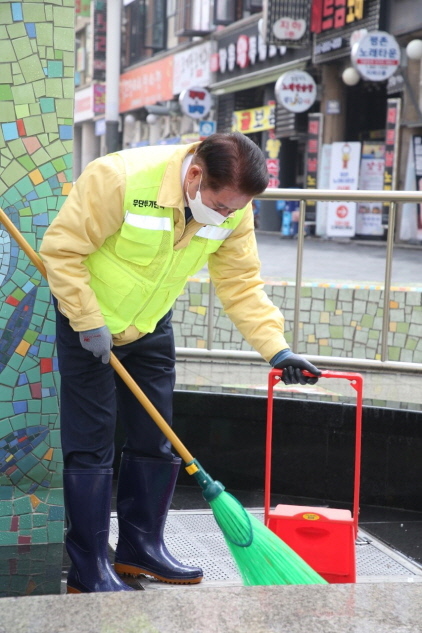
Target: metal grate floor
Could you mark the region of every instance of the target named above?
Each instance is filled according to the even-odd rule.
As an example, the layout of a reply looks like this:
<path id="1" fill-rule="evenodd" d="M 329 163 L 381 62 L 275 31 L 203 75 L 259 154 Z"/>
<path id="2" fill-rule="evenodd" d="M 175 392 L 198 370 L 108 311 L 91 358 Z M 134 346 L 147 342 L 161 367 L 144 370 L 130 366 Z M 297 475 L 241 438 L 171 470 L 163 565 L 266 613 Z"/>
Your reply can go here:
<path id="1" fill-rule="evenodd" d="M 211 510 L 169 511 L 165 532 L 165 541 L 169 551 L 184 564 L 201 566 L 204 571 L 204 581 L 198 586 L 221 585 L 241 585 L 242 581 Z M 418 565 L 363 531 L 359 530 L 356 548 L 357 582 L 422 582 L 422 568 Z M 116 513 L 111 513 L 111 521 L 109 543 L 112 549 L 116 547 L 118 536 L 118 525 Z M 262 509 L 249 509 L 248 511 L 262 521 L 264 516 Z M 152 581 L 147 587 L 166 588 L 172 586 Z"/>

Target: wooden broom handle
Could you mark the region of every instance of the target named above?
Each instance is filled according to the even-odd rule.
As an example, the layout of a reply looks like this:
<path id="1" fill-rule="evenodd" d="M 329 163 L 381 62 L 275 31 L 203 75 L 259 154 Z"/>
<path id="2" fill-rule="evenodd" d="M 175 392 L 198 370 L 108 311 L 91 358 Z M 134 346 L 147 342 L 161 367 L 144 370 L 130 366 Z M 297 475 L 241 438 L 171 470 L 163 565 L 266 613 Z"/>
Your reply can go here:
<path id="1" fill-rule="evenodd" d="M 111 352 L 110 363 L 113 368 L 147 412 L 186 463 L 193 462 L 194 458 L 177 436 L 172 429 L 124 367 L 113 352 Z M 9 233 L 28 257 L 33 264 L 39 271 L 43 277 L 47 279 L 46 267 L 40 257 L 18 230 L 3 210 L 0 207 L 0 221 Z"/>

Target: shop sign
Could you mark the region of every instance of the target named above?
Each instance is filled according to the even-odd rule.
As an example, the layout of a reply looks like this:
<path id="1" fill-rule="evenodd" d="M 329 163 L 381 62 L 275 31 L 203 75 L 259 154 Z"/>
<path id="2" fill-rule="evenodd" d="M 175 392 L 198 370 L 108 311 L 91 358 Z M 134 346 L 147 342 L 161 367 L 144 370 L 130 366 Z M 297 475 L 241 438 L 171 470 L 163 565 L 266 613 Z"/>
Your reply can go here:
<path id="1" fill-rule="evenodd" d="M 151 105 L 161 101 L 171 100 L 173 97 L 173 57 L 169 56 L 157 61 L 137 68 L 121 75 L 120 80 L 120 97 L 119 110 L 121 113 L 137 109 L 146 105 Z"/>
<path id="2" fill-rule="evenodd" d="M 94 114 L 96 115 L 105 113 L 106 99 L 106 84 L 93 84 L 93 106 Z"/>
<path id="3" fill-rule="evenodd" d="M 211 43 L 207 42 L 200 45 L 181 52 L 174 56 L 173 92 L 176 96 L 193 85 L 203 87 L 207 87 L 211 82 L 210 62 L 211 52 Z"/>
<path id="4" fill-rule="evenodd" d="M 331 52 L 342 48 L 344 44 L 344 40 L 340 35 L 329 40 L 321 42 L 315 44 L 314 51 L 315 55 L 319 55 L 325 53 Z"/>
<path id="5" fill-rule="evenodd" d="M 385 146 L 385 156 L 383 180 L 383 190 L 396 190 L 397 181 L 398 148 L 399 138 L 401 103 L 401 99 L 387 99 L 386 129 Z M 389 209 L 389 205 L 384 203 L 382 218 L 383 224 L 388 225 Z"/>
<path id="6" fill-rule="evenodd" d="M 94 0 L 94 26 L 93 49 L 93 79 L 99 81 L 105 81 L 106 77 L 106 37 L 107 15 L 107 4 L 105 0 Z"/>
<path id="7" fill-rule="evenodd" d="M 74 111 L 74 122 L 77 123 L 88 120 L 92 119 L 94 115 L 93 92 L 93 86 L 88 87 L 76 92 L 75 91 Z"/>
<path id="8" fill-rule="evenodd" d="M 249 66 L 252 66 L 259 62 L 265 62 L 268 58 L 272 58 L 286 53 L 286 47 L 267 46 L 262 36 L 259 34 L 251 36 L 240 35 L 235 42 L 231 42 L 228 46 L 219 48 L 218 53 L 211 55 L 211 70 L 214 72 L 226 73 L 227 71 L 231 72 L 235 71 L 236 67 L 243 69 Z"/>
<path id="9" fill-rule="evenodd" d="M 323 143 L 319 157 L 318 166 L 317 189 L 329 189 L 331 157 L 332 144 L 324 144 Z M 315 234 L 321 236 L 326 236 L 327 230 L 327 225 L 328 201 L 318 201 L 316 205 L 316 227 Z"/>
<path id="10" fill-rule="evenodd" d="M 75 123 L 92 119 L 94 116 L 105 113 L 105 106 L 106 86 L 103 84 L 94 84 L 75 93 L 74 119 Z"/>
<path id="11" fill-rule="evenodd" d="M 256 66 L 257 68 L 268 67 L 277 63 L 280 57 L 286 55 L 289 61 L 305 56 L 306 52 L 300 51 L 300 55 L 293 49 L 288 49 L 284 46 L 267 45 L 264 38 L 258 29 L 258 22 L 248 27 L 244 27 L 241 32 L 222 37 L 218 39 L 218 51 L 211 55 L 210 64 L 211 72 L 228 73 L 236 75 L 245 74 L 243 71 Z"/>
<path id="12" fill-rule="evenodd" d="M 193 119 L 203 119 L 209 114 L 212 104 L 212 98 L 210 92 L 204 88 L 196 86 L 194 86 L 181 92 L 179 98 L 179 103 L 183 113 Z"/>
<path id="13" fill-rule="evenodd" d="M 103 118 L 95 121 L 95 135 L 98 136 L 102 136 L 106 134 L 106 123 L 105 118 Z"/>
<path id="14" fill-rule="evenodd" d="M 373 32 L 380 29 L 380 17 L 383 13 L 383 5 L 386 0 L 323 0 L 314 0 L 313 7 L 312 30 L 315 34 L 313 40 L 313 64 L 319 64 L 349 57 L 352 47 L 356 40 L 369 31 Z"/>
<path id="15" fill-rule="evenodd" d="M 265 35 L 267 43 L 292 47 L 303 47 L 309 44 L 309 24 L 311 0 L 268 0 L 264 3 L 263 24 L 263 31 Z"/>
<path id="16" fill-rule="evenodd" d="M 384 158 L 385 148 L 383 144 L 371 142 L 364 142 L 362 150 L 359 179 L 359 189 L 368 191 L 373 190 L 377 191 L 382 190 L 383 184 Z M 356 231 L 357 235 L 363 235 L 382 236 L 384 232 L 382 225 L 382 203 L 372 202 L 359 202 L 357 210 Z"/>
<path id="17" fill-rule="evenodd" d="M 216 122 L 214 121 L 200 121 L 199 124 L 199 132 L 201 139 L 205 138 L 216 132 Z"/>
<path id="18" fill-rule="evenodd" d="M 368 32 L 352 49 L 351 58 L 353 64 L 356 69 L 364 79 L 372 81 L 384 81 L 393 75 L 396 71 L 400 62 L 400 48 L 394 37 L 387 33 L 382 31 Z"/>
<path id="19" fill-rule="evenodd" d="M 326 105 L 326 114 L 340 114 L 341 112 L 341 108 L 340 101 L 336 100 L 327 100 Z"/>
<path id="20" fill-rule="evenodd" d="M 280 76 L 275 85 L 275 94 L 277 102 L 291 112 L 298 113 L 307 111 L 314 104 L 316 97 L 316 85 L 314 79 L 305 71 L 294 70 L 287 72 Z"/>
<path id="21" fill-rule="evenodd" d="M 310 113 L 308 116 L 308 125 L 306 149 L 305 178 L 305 185 L 306 189 L 317 189 L 317 181 L 319 157 L 322 140 L 323 114 L 319 113 Z M 316 222 L 316 201 L 306 201 L 306 206 L 305 221 Z"/>
<path id="22" fill-rule="evenodd" d="M 357 190 L 358 184 L 361 143 L 355 142 L 340 142 L 332 144 L 330 172 L 329 189 L 334 190 Z M 327 220 L 327 236 L 335 237 L 353 237 L 355 234 L 356 218 L 356 203 L 347 201 L 334 201 L 328 203 Z"/>
<path id="23" fill-rule="evenodd" d="M 239 131 L 245 134 L 262 131 L 274 128 L 275 122 L 275 105 L 266 105 L 261 107 L 240 111 L 235 111 L 233 114 L 233 118 L 232 131 Z"/>
<path id="24" fill-rule="evenodd" d="M 265 157 L 267 169 L 270 177 L 269 179 L 268 188 L 280 188 L 280 164 L 279 155 L 281 147 L 281 141 L 275 137 L 275 133 L 273 129 L 267 131 L 267 137 L 265 140 L 263 152 Z"/>
<path id="25" fill-rule="evenodd" d="M 312 5 L 312 10 L 311 31 L 315 33 L 320 33 L 332 29 L 339 29 L 363 19 L 365 10 L 365 0 L 313 0 Z"/>
<path id="26" fill-rule="evenodd" d="M 280 40 L 300 40 L 303 36 L 306 30 L 307 25 L 305 19 L 296 19 L 285 16 L 278 19 L 273 25 L 272 30 L 276 38 Z"/>
<path id="27" fill-rule="evenodd" d="M 193 133 L 185 133 L 187 134 L 182 134 L 180 138 L 180 142 L 183 144 L 189 144 L 193 143 L 198 142 L 201 140 L 199 134 Z"/>
<path id="28" fill-rule="evenodd" d="M 413 145 L 414 159 L 416 182 L 416 191 L 422 191 L 422 136 L 413 136 Z M 417 222 L 417 237 L 420 241 L 422 238 L 422 203 L 417 204 L 416 224 Z"/>

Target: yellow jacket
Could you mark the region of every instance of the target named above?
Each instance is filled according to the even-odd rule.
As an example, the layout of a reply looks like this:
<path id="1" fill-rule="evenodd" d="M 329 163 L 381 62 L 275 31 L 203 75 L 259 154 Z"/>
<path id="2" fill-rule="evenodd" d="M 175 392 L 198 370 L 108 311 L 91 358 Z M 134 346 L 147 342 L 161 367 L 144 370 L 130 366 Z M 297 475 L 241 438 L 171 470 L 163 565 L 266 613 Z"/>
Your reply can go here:
<path id="1" fill-rule="evenodd" d="M 89 164 L 75 184 L 62 208 L 46 232 L 41 246 L 40 253 L 46 266 L 51 291 L 58 300 L 61 312 L 66 315 L 75 331 L 82 331 L 103 326 L 105 322 L 95 295 L 90 286 L 90 273 L 84 262 L 88 256 L 98 250 L 107 238 L 119 231 L 124 218 L 124 205 L 126 177 L 123 159 L 117 152 L 98 159 Z M 209 256 L 208 265 L 210 275 L 225 311 L 245 338 L 266 360 L 270 360 L 276 353 L 288 347 L 283 335 L 285 319 L 268 298 L 263 289 L 253 225 L 253 214 L 247 211 L 239 224 L 218 250 Z M 195 148 L 195 145 L 174 146 L 170 152 L 168 146 L 149 147 L 145 155 L 168 157 L 168 163 L 157 200 L 158 205 L 174 208 L 174 249 L 179 250 L 187 246 L 195 233 L 203 226 L 192 219 L 186 227 L 184 209 L 185 204 L 181 181 L 181 166 L 186 155 Z M 129 326 L 125 331 L 113 336 L 115 344 L 126 344 L 143 335 L 133 326 Z M 142 178 L 142 165 L 139 165 L 139 177 Z"/>

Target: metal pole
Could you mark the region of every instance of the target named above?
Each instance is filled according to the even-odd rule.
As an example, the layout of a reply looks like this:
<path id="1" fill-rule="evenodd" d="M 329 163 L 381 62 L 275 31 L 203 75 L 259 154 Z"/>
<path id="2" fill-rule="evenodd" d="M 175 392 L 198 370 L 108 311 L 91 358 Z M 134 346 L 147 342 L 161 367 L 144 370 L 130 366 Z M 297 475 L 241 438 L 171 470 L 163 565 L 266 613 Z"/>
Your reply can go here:
<path id="1" fill-rule="evenodd" d="M 390 295 L 393 251 L 395 228 L 396 202 L 391 202 L 390 206 L 387 236 L 386 259 L 385 273 L 384 292 L 383 317 L 381 340 L 381 361 L 386 361 L 388 356 L 388 339 L 389 325 L 390 303 Z"/>
<path id="2" fill-rule="evenodd" d="M 298 350 L 300 315 L 300 298 L 301 294 L 302 272 L 303 257 L 304 235 L 306 204 L 305 200 L 301 198 L 300 203 L 299 215 L 298 234 L 297 253 L 296 268 L 295 289 L 294 310 L 293 333 L 292 348 L 296 354 Z"/>
<path id="3" fill-rule="evenodd" d="M 106 52 L 106 107 L 105 111 L 106 125 L 106 152 L 111 153 L 119 150 L 119 94 L 121 43 L 121 4 L 119 0 L 107 0 L 107 20 L 106 33 L 107 37 Z"/>
<path id="4" fill-rule="evenodd" d="M 209 284 L 208 303 L 207 326 L 207 349 L 211 350 L 213 346 L 214 334 L 214 318 L 215 296 L 215 289 L 210 279 Z"/>

